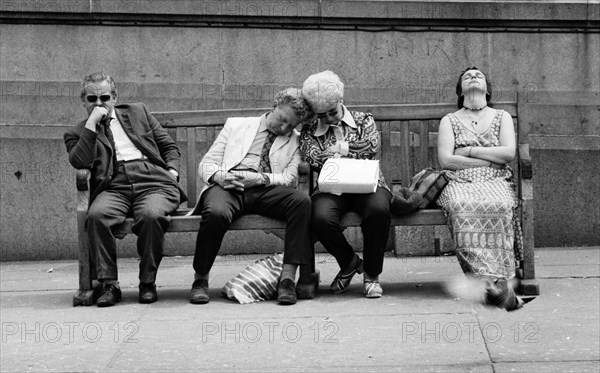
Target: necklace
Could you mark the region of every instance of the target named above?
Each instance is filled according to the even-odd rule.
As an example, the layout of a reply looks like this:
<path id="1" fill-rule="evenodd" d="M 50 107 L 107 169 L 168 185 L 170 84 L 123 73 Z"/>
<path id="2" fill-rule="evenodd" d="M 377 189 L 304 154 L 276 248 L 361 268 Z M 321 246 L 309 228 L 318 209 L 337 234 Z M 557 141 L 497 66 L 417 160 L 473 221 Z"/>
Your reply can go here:
<path id="1" fill-rule="evenodd" d="M 465 109 L 470 111 L 474 111 L 475 112 L 480 111 L 487 107 L 487 105 L 484 106 L 479 108 L 471 108 L 464 106 L 462 107 Z"/>
<path id="2" fill-rule="evenodd" d="M 481 115 L 479 115 L 479 112 L 482 110 L 480 109 L 478 110 L 473 112 L 474 115 L 470 116 L 472 118 L 467 118 L 471 120 L 470 121 L 471 126 L 475 132 L 477 132 L 478 124 L 481 119 L 483 119 Z"/>

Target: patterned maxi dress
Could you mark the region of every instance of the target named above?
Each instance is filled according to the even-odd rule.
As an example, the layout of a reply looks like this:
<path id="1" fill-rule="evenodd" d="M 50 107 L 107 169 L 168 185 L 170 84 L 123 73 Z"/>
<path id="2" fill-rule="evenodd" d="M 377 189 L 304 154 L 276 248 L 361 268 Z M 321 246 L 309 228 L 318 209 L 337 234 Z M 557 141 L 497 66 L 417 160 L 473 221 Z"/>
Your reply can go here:
<path id="1" fill-rule="evenodd" d="M 463 271 L 468 274 L 496 279 L 512 279 L 515 275 L 515 259 L 520 259 L 522 255 L 522 238 L 520 226 L 516 217 L 516 210 L 519 202 L 515 192 L 512 170 L 507 166 L 501 170 L 490 167 L 478 167 L 446 172 L 450 180 L 437 201 L 447 215 L 449 227 L 454 239 L 457 257 Z M 478 134 L 470 130 L 453 114 L 448 114 L 455 137 L 455 148 L 471 146 L 499 146 L 500 123 L 503 114 L 503 110 L 497 110 L 491 125 L 487 131 Z"/>

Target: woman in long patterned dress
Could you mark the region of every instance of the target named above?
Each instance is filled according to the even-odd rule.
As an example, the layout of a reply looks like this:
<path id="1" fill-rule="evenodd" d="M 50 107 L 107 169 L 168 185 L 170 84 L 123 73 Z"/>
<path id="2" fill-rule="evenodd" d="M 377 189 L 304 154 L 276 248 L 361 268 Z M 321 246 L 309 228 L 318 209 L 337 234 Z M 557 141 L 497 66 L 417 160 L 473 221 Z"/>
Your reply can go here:
<path id="1" fill-rule="evenodd" d="M 513 292 L 519 281 L 515 277 L 516 262 L 514 254 L 520 255 L 522 243 L 520 227 L 514 213 L 518 205 L 512 171 L 507 164 L 515 157 L 516 142 L 512 118 L 507 112 L 490 108 L 492 93 L 491 84 L 484 73 L 474 66 L 462 72 L 457 83 L 458 111 L 447 115 L 440 121 L 438 144 L 438 156 L 441 167 L 446 170 L 450 180 L 437 202 L 445 211 L 455 243 L 457 257 L 463 271 L 467 276 L 470 291 L 480 288 L 483 303 L 511 311 L 522 307 L 525 302 Z"/>

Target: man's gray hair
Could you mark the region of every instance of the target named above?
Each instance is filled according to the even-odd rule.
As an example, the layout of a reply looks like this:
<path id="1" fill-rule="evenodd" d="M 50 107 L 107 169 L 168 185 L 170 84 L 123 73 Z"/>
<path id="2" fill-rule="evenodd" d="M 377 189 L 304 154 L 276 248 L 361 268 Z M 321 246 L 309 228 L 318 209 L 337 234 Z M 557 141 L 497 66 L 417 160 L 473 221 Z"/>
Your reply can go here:
<path id="1" fill-rule="evenodd" d="M 331 71 L 327 70 L 310 76 L 304 81 L 302 92 L 305 99 L 312 105 L 321 105 L 325 104 L 329 105 L 334 104 L 343 99 L 344 91 L 344 84 L 340 79 L 338 75 Z"/>
<path id="2" fill-rule="evenodd" d="M 86 93 L 86 87 L 91 84 L 99 84 L 105 81 L 109 83 L 110 88 L 113 98 L 116 98 L 117 94 L 117 90 L 116 85 L 114 81 L 110 76 L 105 74 L 101 72 L 97 72 L 89 75 L 85 77 L 81 83 L 81 99 L 83 100 Z"/>

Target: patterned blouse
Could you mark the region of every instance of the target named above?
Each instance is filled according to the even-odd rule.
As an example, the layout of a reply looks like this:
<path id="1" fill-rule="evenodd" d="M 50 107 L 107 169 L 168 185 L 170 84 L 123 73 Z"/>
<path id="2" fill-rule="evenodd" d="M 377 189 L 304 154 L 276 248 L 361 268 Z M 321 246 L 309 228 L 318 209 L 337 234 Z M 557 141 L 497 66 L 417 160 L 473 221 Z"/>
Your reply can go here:
<path id="1" fill-rule="evenodd" d="M 381 139 L 374 120 L 372 114 L 359 112 L 349 111 L 343 104 L 344 116 L 338 125 L 322 125 L 318 119 L 303 128 L 301 134 L 300 150 L 304 158 L 314 170 L 320 172 L 324 163 L 328 158 L 332 157 L 336 154 L 326 149 L 338 142 L 335 133 L 335 129 L 339 128 L 344 139 L 348 144 L 348 154 L 342 156 L 346 158 L 375 160 L 380 158 Z M 380 167 L 378 185 L 387 189 L 389 189 L 386 184 Z"/>

